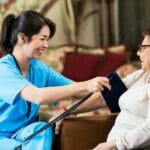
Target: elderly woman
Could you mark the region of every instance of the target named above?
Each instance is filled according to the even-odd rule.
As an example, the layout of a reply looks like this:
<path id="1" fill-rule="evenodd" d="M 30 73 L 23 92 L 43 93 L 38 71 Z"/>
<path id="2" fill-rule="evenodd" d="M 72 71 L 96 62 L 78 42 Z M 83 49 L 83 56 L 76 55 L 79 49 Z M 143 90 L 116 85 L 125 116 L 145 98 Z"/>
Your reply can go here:
<path id="1" fill-rule="evenodd" d="M 121 110 L 116 119 L 115 123 L 108 136 L 107 141 L 108 142 L 101 143 L 96 147 L 92 150 L 112 150 L 119 149 L 117 150 L 136 149 L 150 149 L 150 29 L 148 29 L 144 34 L 144 39 L 139 47 L 137 54 L 139 56 L 142 68 L 142 69 L 139 70 L 129 75 L 122 80 L 126 86 L 127 87 L 127 91 L 123 93 L 119 99 L 119 104 L 120 110 Z M 98 101 L 94 103 L 92 103 L 94 102 L 89 100 L 89 101 L 85 103 L 75 112 L 87 111 L 101 106 L 102 102 Z M 101 101 L 103 101 L 105 99 L 101 98 Z"/>

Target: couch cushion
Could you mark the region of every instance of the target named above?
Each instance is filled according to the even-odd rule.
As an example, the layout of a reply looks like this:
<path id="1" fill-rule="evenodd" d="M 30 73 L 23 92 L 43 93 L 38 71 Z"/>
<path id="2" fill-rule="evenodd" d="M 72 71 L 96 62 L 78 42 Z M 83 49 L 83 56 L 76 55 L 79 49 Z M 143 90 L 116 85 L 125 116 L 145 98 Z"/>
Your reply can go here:
<path id="1" fill-rule="evenodd" d="M 70 53 L 67 53 L 65 59 L 64 68 L 62 73 L 63 75 L 72 79 L 76 81 L 82 81 L 87 80 L 93 77 L 96 72 L 95 73 L 98 64 L 99 64 L 102 58 L 102 56 L 100 55 L 98 55 L 84 54 L 74 52 Z"/>
<path id="2" fill-rule="evenodd" d="M 107 136 L 114 123 L 116 116 L 116 114 L 109 114 L 111 115 L 95 116 L 89 116 L 83 117 L 69 118 L 64 120 L 63 123 L 61 131 L 60 140 L 60 144 L 59 142 L 60 148 L 62 150 L 86 150 L 94 148 L 95 146 L 101 142 L 107 141 L 106 140 Z"/>
<path id="3" fill-rule="evenodd" d="M 118 67 L 122 65 L 127 62 L 127 53 L 117 53 L 119 54 L 115 53 L 107 52 L 104 58 L 103 57 L 103 62 L 98 66 L 96 75 L 94 76 L 105 76 L 111 72 L 115 71 L 117 68 Z"/>

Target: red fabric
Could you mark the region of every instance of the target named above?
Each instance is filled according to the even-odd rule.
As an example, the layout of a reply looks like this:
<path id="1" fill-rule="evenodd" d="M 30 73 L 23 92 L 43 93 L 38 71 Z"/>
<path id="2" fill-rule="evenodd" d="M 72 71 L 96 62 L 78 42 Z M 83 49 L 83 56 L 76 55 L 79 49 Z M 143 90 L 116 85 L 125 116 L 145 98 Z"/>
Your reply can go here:
<path id="1" fill-rule="evenodd" d="M 101 57 L 102 56 L 98 55 L 82 54 L 74 52 L 72 53 L 67 53 L 65 58 L 64 69 L 62 73 L 64 76 L 68 77 L 73 80 L 76 81 L 82 81 L 87 80 L 93 77 L 96 70 L 97 66 L 99 63 L 101 59 Z"/>
<path id="2" fill-rule="evenodd" d="M 102 62 L 100 66 L 98 66 L 97 73 L 95 76 L 105 76 L 113 71 L 115 71 L 117 68 L 118 67 L 122 65 L 127 62 L 127 53 L 123 53 L 119 54 L 113 53 L 108 52 L 108 54 L 107 52 L 103 60 L 103 64 Z"/>
<path id="3" fill-rule="evenodd" d="M 2 52 L 0 50 L 0 57 L 2 57 Z"/>

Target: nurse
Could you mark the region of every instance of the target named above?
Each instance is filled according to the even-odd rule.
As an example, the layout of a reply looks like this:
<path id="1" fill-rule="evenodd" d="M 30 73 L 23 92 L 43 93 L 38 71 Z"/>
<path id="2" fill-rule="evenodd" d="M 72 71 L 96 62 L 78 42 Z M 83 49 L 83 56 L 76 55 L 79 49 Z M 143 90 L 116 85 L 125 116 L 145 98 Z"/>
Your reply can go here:
<path id="1" fill-rule="evenodd" d="M 48 104 L 55 100 L 55 101 L 59 101 L 65 98 L 73 96 L 84 96 L 90 92 L 94 93 L 90 99 L 94 101 L 101 98 L 97 92 L 103 89 L 102 86 L 103 85 L 110 89 L 110 87 L 108 79 L 104 77 L 97 77 L 87 81 L 81 82 L 74 82 L 55 71 L 47 65 L 38 60 L 38 59 L 42 54 L 48 47 L 48 40 L 54 35 L 55 31 L 55 25 L 50 19 L 46 18 L 39 13 L 32 10 L 22 12 L 19 16 L 10 15 L 6 16 L 3 22 L 1 32 L 1 38 L 0 40 L 1 46 L 8 54 L 0 59 L 0 150 L 13 150 L 16 146 L 20 145 L 25 138 L 37 130 L 45 124 L 44 122 L 36 122 L 36 119 L 39 108 L 39 105 Z M 22 149 L 25 150 L 37 149 L 40 150 L 47 150 L 51 149 L 52 141 L 52 129 L 47 129 L 30 140 L 22 145 Z"/>

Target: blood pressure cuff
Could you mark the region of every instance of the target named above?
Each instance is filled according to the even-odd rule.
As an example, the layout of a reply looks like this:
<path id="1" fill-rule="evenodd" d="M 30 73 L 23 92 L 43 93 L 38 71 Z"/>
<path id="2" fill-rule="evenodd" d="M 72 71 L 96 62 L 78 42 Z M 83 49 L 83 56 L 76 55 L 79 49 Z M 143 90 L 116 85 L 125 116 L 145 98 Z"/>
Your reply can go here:
<path id="1" fill-rule="evenodd" d="M 113 72 L 114 73 L 110 73 L 107 77 L 109 78 L 109 82 L 111 86 L 111 90 L 108 90 L 105 86 L 104 89 L 102 92 L 102 94 L 108 107 L 109 107 L 112 113 L 119 112 L 120 112 L 119 101 L 118 103 L 119 98 L 127 89 L 126 87 L 119 76 L 118 77 L 117 73 Z"/>

